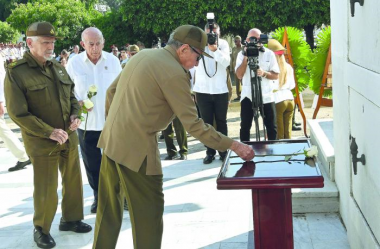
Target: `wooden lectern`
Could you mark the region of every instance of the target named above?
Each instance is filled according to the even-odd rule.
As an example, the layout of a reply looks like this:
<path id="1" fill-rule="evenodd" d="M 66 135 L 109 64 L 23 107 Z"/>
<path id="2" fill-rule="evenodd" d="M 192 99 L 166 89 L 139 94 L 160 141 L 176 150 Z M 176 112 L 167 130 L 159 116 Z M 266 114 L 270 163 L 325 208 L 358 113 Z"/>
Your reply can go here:
<path id="1" fill-rule="evenodd" d="M 285 161 L 285 156 L 270 156 L 276 154 L 291 154 L 301 152 L 310 145 L 307 139 L 302 140 L 286 140 L 254 142 L 245 142 L 252 146 L 256 154 L 253 162 L 245 162 L 241 159 L 233 152 L 229 151 L 217 179 L 217 188 L 221 190 L 234 189 L 252 189 L 255 249 L 294 249 L 292 215 L 292 207 L 291 188 L 322 188 L 324 185 L 324 180 L 320 170 L 314 159 L 305 159 L 304 155 L 293 156 L 289 161 Z"/>

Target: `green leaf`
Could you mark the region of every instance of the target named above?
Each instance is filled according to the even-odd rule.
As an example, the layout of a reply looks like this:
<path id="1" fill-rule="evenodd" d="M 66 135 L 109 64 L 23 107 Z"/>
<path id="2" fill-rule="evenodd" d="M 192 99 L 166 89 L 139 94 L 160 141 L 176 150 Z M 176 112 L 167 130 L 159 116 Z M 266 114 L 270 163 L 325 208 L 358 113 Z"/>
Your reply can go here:
<path id="1" fill-rule="evenodd" d="M 308 65 L 308 69 L 310 72 L 310 82 L 309 87 L 313 90 L 315 94 L 319 94 L 320 89 L 325 68 L 326 61 L 328 54 L 329 49 L 331 42 L 331 28 L 330 26 L 320 31 L 317 37 L 317 46 L 313 54 L 310 64 Z M 332 97 L 332 90 L 325 90 L 323 95 L 326 97 Z"/>
<path id="2" fill-rule="evenodd" d="M 294 65 L 294 69 L 295 73 L 299 92 L 301 92 L 308 87 L 310 75 L 305 69 L 309 64 L 311 59 L 312 53 L 309 44 L 303 39 L 303 35 L 302 30 L 292 27 L 286 27 L 287 31 L 290 48 Z M 277 28 L 272 35 L 272 37 L 282 43 L 284 35 L 285 27 Z"/>

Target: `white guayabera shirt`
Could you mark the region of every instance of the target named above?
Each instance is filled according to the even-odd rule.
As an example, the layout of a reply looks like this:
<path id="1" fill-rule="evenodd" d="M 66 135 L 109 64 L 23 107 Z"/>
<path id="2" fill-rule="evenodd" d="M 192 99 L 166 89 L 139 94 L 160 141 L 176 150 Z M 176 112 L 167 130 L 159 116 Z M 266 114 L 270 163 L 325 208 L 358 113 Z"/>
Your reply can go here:
<path id="1" fill-rule="evenodd" d="M 89 59 L 85 51 L 70 59 L 69 60 L 66 69 L 71 78 L 75 84 L 74 93 L 79 102 L 88 98 L 87 95 L 90 85 L 96 85 L 98 89 L 97 94 L 91 100 L 94 104 L 93 110 L 89 112 L 87 123 L 87 130 L 100 131 L 103 129 L 105 121 L 105 106 L 106 92 L 108 88 L 121 71 L 120 61 L 115 56 L 110 53 L 102 51 L 101 57 L 95 66 Z M 81 123 L 79 128 L 83 130 L 85 129 L 85 121 Z"/>
<path id="2" fill-rule="evenodd" d="M 267 72 L 272 71 L 276 73 L 280 72 L 275 55 L 270 49 L 264 48 L 266 52 L 259 52 L 259 67 Z M 264 104 L 274 102 L 274 97 L 273 90 L 275 86 L 273 80 L 269 80 L 263 77 L 262 76 L 261 83 L 262 95 Z M 249 66 L 247 65 L 246 71 L 242 79 L 242 84 L 241 101 L 248 97 L 252 102 L 251 83 L 251 79 Z M 235 73 L 237 69 L 242 63 L 245 56 L 240 51 L 236 60 Z"/>

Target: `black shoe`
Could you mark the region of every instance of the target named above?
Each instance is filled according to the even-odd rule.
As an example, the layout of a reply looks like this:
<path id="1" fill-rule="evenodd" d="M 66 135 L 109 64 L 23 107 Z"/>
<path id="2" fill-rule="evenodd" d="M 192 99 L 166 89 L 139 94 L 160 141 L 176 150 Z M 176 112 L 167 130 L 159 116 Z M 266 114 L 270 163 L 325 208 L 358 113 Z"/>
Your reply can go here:
<path id="1" fill-rule="evenodd" d="M 178 158 L 177 160 L 187 160 L 187 155 L 181 154 Z"/>
<path id="2" fill-rule="evenodd" d="M 124 210 L 129 210 L 127 201 L 128 200 L 124 199 Z"/>
<path id="3" fill-rule="evenodd" d="M 213 160 L 215 160 L 215 157 L 211 155 L 208 155 L 204 158 L 203 163 L 204 164 L 208 164 L 212 163 Z"/>
<path id="4" fill-rule="evenodd" d="M 222 161 L 224 161 L 226 155 L 220 155 L 219 159 Z"/>
<path id="5" fill-rule="evenodd" d="M 31 164 L 31 162 L 29 158 L 27 161 L 23 162 L 18 161 L 16 165 L 15 166 L 8 169 L 9 172 L 10 170 L 10 172 L 19 170 L 24 169 L 27 165 Z"/>
<path id="6" fill-rule="evenodd" d="M 97 213 L 98 200 L 96 199 L 94 199 L 94 201 L 91 206 L 91 213 Z"/>
<path id="7" fill-rule="evenodd" d="M 34 240 L 39 248 L 52 248 L 56 246 L 56 244 L 54 240 L 50 234 L 43 234 L 40 228 L 35 228 L 34 231 Z"/>
<path id="8" fill-rule="evenodd" d="M 176 154 L 174 155 L 169 155 L 164 158 L 164 160 L 178 160 L 179 156 Z"/>
<path id="9" fill-rule="evenodd" d="M 93 228 L 89 225 L 81 221 L 77 221 L 67 222 L 62 219 L 64 218 L 61 218 L 59 229 L 61 231 L 72 231 L 76 233 L 86 233 L 91 231 L 92 229 Z"/>
<path id="10" fill-rule="evenodd" d="M 297 126 L 300 126 L 302 124 L 299 122 L 294 122 L 293 124 Z"/>
<path id="11" fill-rule="evenodd" d="M 233 100 L 235 101 L 240 101 L 241 97 L 239 95 L 238 97 Z"/>
<path id="12" fill-rule="evenodd" d="M 294 125 L 292 127 L 292 131 L 298 131 L 302 130 L 302 128 Z"/>

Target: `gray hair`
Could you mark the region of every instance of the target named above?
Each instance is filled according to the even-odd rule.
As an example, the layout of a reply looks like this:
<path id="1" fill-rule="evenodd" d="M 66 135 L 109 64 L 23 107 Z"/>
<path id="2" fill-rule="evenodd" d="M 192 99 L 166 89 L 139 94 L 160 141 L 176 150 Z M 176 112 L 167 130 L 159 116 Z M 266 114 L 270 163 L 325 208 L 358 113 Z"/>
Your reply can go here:
<path id="1" fill-rule="evenodd" d="M 37 41 L 39 37 L 37 36 L 28 36 L 27 39 L 31 39 L 33 42 Z"/>
<path id="2" fill-rule="evenodd" d="M 101 39 L 101 42 L 104 43 L 104 38 L 102 33 L 98 28 L 94 27 L 88 27 L 90 28 L 86 28 L 82 33 L 81 35 L 81 39 L 84 43 L 85 41 L 85 36 L 89 33 L 93 33 L 97 34 Z"/>
<path id="3" fill-rule="evenodd" d="M 178 41 L 173 38 L 174 34 L 174 33 L 173 31 L 170 35 L 169 39 L 167 43 L 167 45 L 170 45 L 173 49 L 177 50 L 179 48 L 184 44 Z"/>

